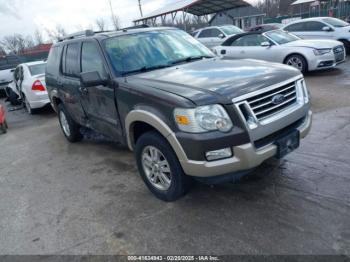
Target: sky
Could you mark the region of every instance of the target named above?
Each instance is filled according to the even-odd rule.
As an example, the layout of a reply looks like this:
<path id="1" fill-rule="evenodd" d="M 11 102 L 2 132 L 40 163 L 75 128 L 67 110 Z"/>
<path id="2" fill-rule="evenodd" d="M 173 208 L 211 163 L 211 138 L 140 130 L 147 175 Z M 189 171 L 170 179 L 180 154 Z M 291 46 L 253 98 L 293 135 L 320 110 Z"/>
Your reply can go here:
<path id="1" fill-rule="evenodd" d="M 108 0 L 0 0 L 0 39 L 7 35 L 18 33 L 25 35 L 33 34 L 37 28 L 42 31 L 46 29 L 53 30 L 58 23 L 63 26 L 69 34 L 70 33 L 94 26 L 96 19 L 103 17 L 106 21 L 107 25 L 111 26 L 110 16 L 111 13 Z M 111 0 L 114 12 L 119 18 L 122 26 L 128 26 L 132 25 L 132 21 L 140 16 L 138 6 L 138 0 Z M 145 15 L 176 0 L 142 0 L 143 11 Z M 253 3 L 257 0 L 247 0 L 247 2 Z"/>

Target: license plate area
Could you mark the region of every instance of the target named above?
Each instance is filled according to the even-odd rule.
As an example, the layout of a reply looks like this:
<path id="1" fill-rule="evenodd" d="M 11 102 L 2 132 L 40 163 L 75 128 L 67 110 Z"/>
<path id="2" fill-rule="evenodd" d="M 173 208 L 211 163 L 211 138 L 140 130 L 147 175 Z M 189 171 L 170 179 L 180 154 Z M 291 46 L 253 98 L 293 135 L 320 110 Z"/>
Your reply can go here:
<path id="1" fill-rule="evenodd" d="M 294 131 L 276 140 L 275 144 L 277 147 L 277 153 L 276 158 L 280 159 L 283 158 L 290 153 L 297 149 L 300 145 L 300 132 L 297 130 Z"/>

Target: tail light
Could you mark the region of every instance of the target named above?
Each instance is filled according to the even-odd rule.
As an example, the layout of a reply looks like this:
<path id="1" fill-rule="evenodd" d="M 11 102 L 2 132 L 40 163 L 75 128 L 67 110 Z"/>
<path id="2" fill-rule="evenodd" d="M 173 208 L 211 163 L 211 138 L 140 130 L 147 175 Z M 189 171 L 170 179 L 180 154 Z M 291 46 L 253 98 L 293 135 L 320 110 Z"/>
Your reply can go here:
<path id="1" fill-rule="evenodd" d="M 40 80 L 36 80 L 33 84 L 32 86 L 32 90 L 35 91 L 45 91 L 45 87 L 43 85 Z"/>

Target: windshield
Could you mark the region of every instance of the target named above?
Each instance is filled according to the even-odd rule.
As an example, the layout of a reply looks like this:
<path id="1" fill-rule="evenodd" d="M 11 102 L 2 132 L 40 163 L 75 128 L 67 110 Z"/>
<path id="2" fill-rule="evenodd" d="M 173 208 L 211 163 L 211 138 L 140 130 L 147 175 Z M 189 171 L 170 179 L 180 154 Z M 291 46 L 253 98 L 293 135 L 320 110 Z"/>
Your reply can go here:
<path id="1" fill-rule="evenodd" d="M 131 34 L 110 38 L 104 41 L 104 46 L 110 61 L 117 74 L 122 75 L 152 70 L 160 68 L 172 66 L 178 63 L 184 62 L 188 62 L 206 57 L 214 57 L 214 54 L 208 49 L 192 37 L 183 31 L 179 30 L 161 30 L 157 31 L 153 31 Z"/>
<path id="2" fill-rule="evenodd" d="M 242 32 L 244 31 L 239 28 L 235 26 L 223 26 L 219 28 L 227 35 L 231 35 L 238 34 L 244 33 Z"/>
<path id="3" fill-rule="evenodd" d="M 339 19 L 331 18 L 326 18 L 324 19 L 323 20 L 323 21 L 329 24 L 334 27 L 345 27 L 350 25 L 350 24 L 343 21 Z"/>
<path id="4" fill-rule="evenodd" d="M 46 63 L 42 63 L 44 64 L 38 64 L 29 66 L 29 69 L 30 73 L 32 76 L 45 74 Z"/>
<path id="5" fill-rule="evenodd" d="M 277 43 L 281 45 L 284 44 L 295 41 L 299 40 L 300 38 L 292 34 L 288 33 L 287 32 L 278 30 L 279 31 L 273 31 L 265 33 L 265 35 Z"/>

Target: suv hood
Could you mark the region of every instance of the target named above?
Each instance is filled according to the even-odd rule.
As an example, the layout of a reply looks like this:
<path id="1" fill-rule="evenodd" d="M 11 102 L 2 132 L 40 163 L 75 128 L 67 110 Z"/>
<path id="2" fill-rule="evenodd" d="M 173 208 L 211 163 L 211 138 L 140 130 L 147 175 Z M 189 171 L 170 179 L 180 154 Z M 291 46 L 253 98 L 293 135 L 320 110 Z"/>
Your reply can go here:
<path id="1" fill-rule="evenodd" d="M 337 46 L 342 45 L 342 43 L 338 41 L 334 40 L 327 40 L 321 39 L 317 40 L 305 39 L 301 39 L 303 40 L 299 40 L 287 43 L 282 46 L 299 47 L 305 47 L 318 49 L 333 48 Z"/>
<path id="2" fill-rule="evenodd" d="M 277 63 L 269 63 L 257 60 L 246 59 L 242 60 L 231 60 L 220 58 L 212 58 L 172 67 L 140 74 L 128 77 L 127 80 L 131 85 L 141 85 L 159 89 L 168 92 L 187 98 L 197 105 L 201 105 L 217 103 L 224 104 L 231 104 L 233 98 L 279 83 L 298 76 L 303 77 L 297 69 Z"/>

